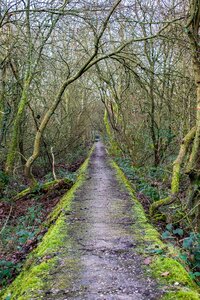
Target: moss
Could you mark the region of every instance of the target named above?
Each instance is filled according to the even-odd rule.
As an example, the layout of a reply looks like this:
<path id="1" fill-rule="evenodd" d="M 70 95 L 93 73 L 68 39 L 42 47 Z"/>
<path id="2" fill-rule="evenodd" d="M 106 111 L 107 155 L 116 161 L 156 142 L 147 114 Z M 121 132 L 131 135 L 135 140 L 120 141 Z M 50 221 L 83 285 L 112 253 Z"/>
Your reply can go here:
<path id="1" fill-rule="evenodd" d="M 76 191 L 83 183 L 85 179 L 85 174 L 89 163 L 90 157 L 94 149 L 94 147 L 92 147 L 91 152 L 90 150 L 89 156 L 81 166 L 78 171 L 78 176 L 77 180 L 73 186 L 61 199 L 58 204 L 53 211 L 49 216 L 47 221 L 45 223 L 47 226 L 55 220 L 56 220 L 61 212 L 63 212 L 65 213 L 70 210 L 70 203 L 71 203 L 70 199 L 73 199 L 74 195 Z"/>
<path id="2" fill-rule="evenodd" d="M 23 88 L 20 101 L 19 100 L 18 108 L 14 121 L 12 135 L 10 144 L 7 156 L 5 170 L 6 168 L 6 172 L 9 174 L 12 172 L 16 158 L 16 153 L 18 145 L 19 139 L 20 125 L 23 115 L 27 102 L 27 97 L 30 84 L 31 80 L 31 76 L 28 76 L 27 74 L 27 76 L 25 79 Z"/>
<path id="3" fill-rule="evenodd" d="M 109 143 L 110 145 L 109 150 L 111 154 L 116 155 L 120 155 L 120 151 L 119 146 L 118 148 L 114 135 L 113 137 L 112 129 L 109 122 L 108 113 L 106 109 L 105 108 L 104 117 L 104 123 L 106 130 L 107 135 L 109 139 Z"/>
<path id="4" fill-rule="evenodd" d="M 60 218 L 56 221 L 55 225 L 52 226 L 44 237 L 42 241 L 36 249 L 29 256 L 25 264 L 22 272 L 9 287 L 8 287 L 3 296 L 5 297 L 10 294 L 12 299 L 18 299 L 22 300 L 29 299 L 29 296 L 38 295 L 38 296 L 43 289 L 45 285 L 45 281 L 44 279 L 48 278 L 49 270 L 51 270 L 56 263 L 57 259 L 55 256 L 58 250 L 59 251 L 63 244 L 63 239 L 65 235 L 66 229 L 66 224 L 64 221 L 64 216 L 60 216 Z"/>
<path id="5" fill-rule="evenodd" d="M 152 203 L 149 210 L 150 216 L 153 216 L 156 210 L 161 206 L 165 205 L 170 204 L 170 203 L 172 200 L 171 196 L 169 196 L 165 198 L 154 202 L 155 203 Z"/>
<path id="6" fill-rule="evenodd" d="M 178 163 L 174 163 L 173 169 L 173 173 L 171 185 L 171 190 L 172 194 L 174 194 L 178 192 L 179 191 L 180 175 L 180 164 Z"/>
<path id="7" fill-rule="evenodd" d="M 64 180 L 64 182 L 69 184 L 69 186 L 72 185 L 72 181 L 68 180 L 70 179 L 64 178 L 66 179 L 55 180 L 48 182 L 45 183 L 41 185 L 37 184 L 33 187 L 30 187 L 22 191 L 15 196 L 14 199 L 16 201 L 28 195 L 29 194 L 35 193 L 41 191 L 46 191 L 55 185 Z"/>
<path id="8" fill-rule="evenodd" d="M 42 257 L 46 255 L 56 253 L 60 248 L 63 244 L 63 240 L 65 236 L 66 230 L 65 226 L 66 228 L 65 218 L 63 214 L 62 214 L 56 222 L 54 226 L 52 226 L 44 237 L 42 241 L 42 243 L 40 243 L 37 249 L 36 256 L 38 257 Z"/>
<path id="9" fill-rule="evenodd" d="M 135 221 L 133 228 L 135 236 L 138 237 L 138 245 L 136 249 L 139 252 L 149 256 L 149 253 L 153 254 L 153 250 L 161 255 L 152 255 L 152 263 L 148 266 L 152 275 L 161 283 L 166 284 L 169 288 L 169 292 L 165 294 L 162 300 L 179 299 L 192 299 L 190 300 L 200 299 L 197 286 L 191 279 L 188 273 L 180 263 L 173 258 L 178 256 L 177 250 L 171 245 L 167 245 L 160 240 L 160 234 L 149 222 L 143 208 L 141 204 L 136 197 L 135 191 L 134 190 L 122 171 L 117 164 L 113 161 L 111 161 L 111 165 L 116 169 L 118 180 L 125 185 L 133 201 L 133 208 L 132 208 Z M 162 277 L 162 273 L 169 272 L 169 275 L 165 277 Z M 174 282 L 178 282 L 178 287 L 174 286 Z"/>
<path id="10" fill-rule="evenodd" d="M 14 200 L 17 200 L 25 196 L 29 193 L 30 193 L 30 188 L 28 188 L 24 190 L 17 194 L 14 198 Z"/>
<path id="11" fill-rule="evenodd" d="M 20 199 L 31 193 L 34 193 L 38 188 L 38 190 L 40 189 L 44 189 L 44 190 L 49 188 L 55 184 L 59 182 L 59 180 L 55 180 L 53 181 L 47 182 L 41 185 L 38 184 L 32 188 L 30 187 L 24 190 L 17 194 L 14 198 L 15 201 Z"/>
<path id="12" fill-rule="evenodd" d="M 23 270 L 17 278 L 13 282 L 8 288 L 1 292 L 0 299 L 6 299 L 6 297 L 10 295 L 10 299 L 16 300 L 24 300 L 31 299 L 35 297 L 44 299 L 43 295 L 43 291 L 46 285 L 47 279 L 51 270 L 55 267 L 58 262 L 59 258 L 59 253 L 63 251 L 64 245 L 66 249 L 67 242 L 69 244 L 69 239 L 67 231 L 66 218 L 66 210 L 69 210 L 76 191 L 82 184 L 84 182 L 87 168 L 89 161 L 89 157 L 83 164 L 79 170 L 79 175 L 76 182 L 73 186 L 63 197 L 58 205 L 51 215 L 50 220 L 56 221 L 49 229 L 38 246 L 28 257 L 24 265 Z M 92 148 L 89 155 L 90 156 L 94 148 Z"/>
<path id="13" fill-rule="evenodd" d="M 178 284 L 180 285 L 194 288 L 195 284 L 190 277 L 188 273 L 179 262 L 169 257 L 162 257 L 158 256 L 153 262 L 151 266 L 152 268 L 152 273 L 155 277 L 160 278 L 160 281 L 167 283 L 173 284 L 176 282 L 180 283 Z M 166 272 L 169 272 L 169 275 L 165 277 L 162 277 L 162 274 Z"/>
<path id="14" fill-rule="evenodd" d="M 117 172 L 117 178 L 125 185 L 131 196 L 134 204 L 132 208 L 134 217 L 136 220 L 135 225 L 133 225 L 133 228 L 136 235 L 139 238 L 140 242 L 147 242 L 151 243 L 152 247 L 157 247 L 159 246 L 165 248 L 166 246 L 160 239 L 160 235 L 156 229 L 150 224 L 145 213 L 141 203 L 137 200 L 135 191 L 133 189 L 131 185 L 120 168 L 119 167 L 114 161 L 111 161 L 111 164 Z"/>
<path id="15" fill-rule="evenodd" d="M 176 300 L 174 299 L 179 300 L 199 300 L 200 298 L 199 299 L 199 294 L 197 292 L 193 291 L 176 291 L 168 293 L 167 294 L 163 296 L 161 300 Z"/>
<path id="16" fill-rule="evenodd" d="M 158 213 L 154 215 L 154 218 L 155 222 L 162 221 L 166 221 L 166 215 L 165 215 L 161 213 Z"/>
<path id="17" fill-rule="evenodd" d="M 26 300 L 31 298 L 29 297 L 37 296 L 38 299 L 41 290 L 41 294 L 44 287 L 44 279 L 47 278 L 50 268 L 52 268 L 55 264 L 55 259 L 50 259 L 52 260 L 44 261 L 38 265 L 33 265 L 28 271 L 24 270 L 16 279 L 11 286 L 11 288 L 6 291 L 2 297 L 3 300 L 7 298 L 6 297 L 10 296 L 11 298 L 9 299 Z"/>

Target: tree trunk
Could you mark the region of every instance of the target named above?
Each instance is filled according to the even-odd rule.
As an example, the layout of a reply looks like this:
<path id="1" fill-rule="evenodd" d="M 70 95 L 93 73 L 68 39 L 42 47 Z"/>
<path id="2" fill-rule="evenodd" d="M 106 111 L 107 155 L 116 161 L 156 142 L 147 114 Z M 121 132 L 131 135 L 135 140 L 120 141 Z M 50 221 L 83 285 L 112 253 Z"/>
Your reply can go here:
<path id="1" fill-rule="evenodd" d="M 199 156 L 200 152 L 200 37 L 199 33 L 200 27 L 200 0 L 191 0 L 190 5 L 190 16 L 186 27 L 190 41 L 193 59 L 193 66 L 196 89 L 196 130 L 191 153 L 189 159 L 185 172 L 189 175 L 190 185 L 186 202 L 187 209 L 194 226 L 199 229 L 200 227 L 200 205 L 199 201 L 200 191 L 200 160 Z"/>
<path id="2" fill-rule="evenodd" d="M 181 167 L 183 163 L 191 143 L 194 138 L 196 131 L 196 127 L 193 127 L 190 131 L 184 138 L 181 145 L 179 153 L 176 159 L 173 164 L 172 178 L 171 183 L 171 195 L 165 198 L 155 202 L 150 206 L 150 215 L 153 216 L 158 209 L 162 206 L 167 205 L 171 203 L 176 200 L 176 195 L 179 191 L 180 177 Z"/>
<path id="3" fill-rule="evenodd" d="M 1 145 L 3 140 L 4 134 L 4 127 L 5 111 L 5 83 L 6 69 L 5 65 L 3 65 L 1 73 L 1 81 L 2 81 L 0 89 L 0 145 Z"/>
<path id="4" fill-rule="evenodd" d="M 186 172 L 189 176 L 190 182 L 190 186 L 188 192 L 188 196 L 186 200 L 186 204 L 189 214 L 194 226 L 198 229 L 200 228 L 200 205 L 199 201 L 200 193 L 200 160 L 199 156 L 200 152 L 200 63 L 197 61 L 195 61 L 194 64 L 195 77 L 195 81 L 197 89 L 197 102 L 196 125 L 196 131 L 192 149 L 188 164 L 187 165 Z"/>
<path id="5" fill-rule="evenodd" d="M 16 152 L 18 148 L 19 144 L 19 140 L 20 124 L 21 124 L 24 112 L 27 102 L 28 93 L 31 80 L 30 76 L 28 76 L 25 80 L 24 86 L 22 92 L 21 98 L 18 105 L 18 110 L 14 121 L 12 137 L 11 138 L 10 146 L 8 151 L 6 163 L 5 170 L 9 175 L 13 170 L 14 165 L 16 156 Z"/>
<path id="6" fill-rule="evenodd" d="M 56 109 L 61 100 L 63 94 L 65 90 L 69 83 L 69 81 L 66 81 L 61 87 L 58 93 L 54 103 L 52 105 L 48 110 L 44 116 L 38 129 L 35 138 L 33 152 L 31 156 L 28 159 L 25 166 L 25 174 L 26 178 L 30 180 L 31 185 L 35 185 L 36 184 L 36 180 L 35 180 L 33 175 L 32 174 L 32 166 L 34 162 L 38 157 L 40 153 L 40 150 L 42 138 L 43 133 L 52 115 Z"/>

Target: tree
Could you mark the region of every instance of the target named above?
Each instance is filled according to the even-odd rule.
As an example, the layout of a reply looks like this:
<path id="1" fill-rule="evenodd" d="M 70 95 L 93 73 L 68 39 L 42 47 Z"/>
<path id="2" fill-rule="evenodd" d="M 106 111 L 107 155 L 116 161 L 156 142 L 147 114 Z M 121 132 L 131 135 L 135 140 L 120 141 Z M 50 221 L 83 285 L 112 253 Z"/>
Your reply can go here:
<path id="1" fill-rule="evenodd" d="M 183 206 L 189 214 L 195 227 L 199 229 L 200 225 L 200 216 L 199 193 L 199 188 L 200 170 L 199 166 L 200 136 L 200 68 L 200 37 L 199 33 L 200 27 L 200 0 L 190 0 L 189 15 L 187 22 L 185 26 L 185 30 L 188 36 L 191 49 L 192 62 L 193 64 L 194 77 L 196 88 L 196 122 L 195 126 L 191 129 L 183 139 L 177 159 L 174 161 L 173 168 L 171 187 L 171 195 L 165 199 L 154 203 L 151 207 L 151 214 L 162 205 L 166 205 L 171 203 L 177 199 L 177 193 L 179 192 L 180 182 L 181 168 L 185 160 L 185 172 L 189 177 L 190 181 L 190 185 L 188 191 L 186 199 L 183 200 Z"/>
<path id="2" fill-rule="evenodd" d="M 38 18 L 34 19 L 31 19 L 31 1 L 27 0 L 24 8 L 25 14 L 25 18 L 24 22 L 25 26 L 24 29 L 26 33 L 26 39 L 27 49 L 25 65 L 24 72 L 24 77 L 21 84 L 20 81 L 21 91 L 20 100 L 19 100 L 17 112 L 15 116 L 13 127 L 13 131 L 7 157 L 5 169 L 8 174 L 12 171 L 14 164 L 16 155 L 16 151 L 19 145 L 20 124 L 21 124 L 25 109 L 28 101 L 28 97 L 30 86 L 34 77 L 36 70 L 40 61 L 43 50 L 59 18 L 59 15 L 52 19 L 49 19 L 49 15 L 41 21 L 42 23 L 46 22 L 48 23 L 48 27 L 41 30 L 40 26 L 41 26 Z M 35 21 L 36 25 L 39 22 L 38 26 L 38 31 L 33 34 L 32 30 L 33 22 Z M 19 78 L 16 79 L 19 80 Z"/>

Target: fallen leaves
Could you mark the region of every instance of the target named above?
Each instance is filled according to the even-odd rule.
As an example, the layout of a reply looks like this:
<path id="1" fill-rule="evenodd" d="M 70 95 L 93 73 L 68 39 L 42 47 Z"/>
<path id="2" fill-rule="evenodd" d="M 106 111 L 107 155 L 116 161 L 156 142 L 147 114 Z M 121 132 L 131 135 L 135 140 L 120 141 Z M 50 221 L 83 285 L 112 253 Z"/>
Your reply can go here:
<path id="1" fill-rule="evenodd" d="M 146 257 L 143 263 L 146 265 L 150 265 L 152 261 L 152 258 L 151 257 L 147 257 L 147 259 Z"/>
<path id="2" fill-rule="evenodd" d="M 170 275 L 170 272 L 166 271 L 167 272 L 163 272 L 161 275 L 162 277 L 166 277 Z"/>

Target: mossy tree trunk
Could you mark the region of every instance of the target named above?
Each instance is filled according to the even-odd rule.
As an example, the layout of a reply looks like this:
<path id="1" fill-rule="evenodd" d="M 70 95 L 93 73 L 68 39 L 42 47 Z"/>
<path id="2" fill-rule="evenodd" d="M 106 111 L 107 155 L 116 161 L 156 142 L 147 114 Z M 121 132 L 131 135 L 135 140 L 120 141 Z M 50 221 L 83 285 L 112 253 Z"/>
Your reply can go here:
<path id="1" fill-rule="evenodd" d="M 100 41 L 106 29 L 110 19 L 116 8 L 120 4 L 121 0 L 117 0 L 113 5 L 110 10 L 104 22 L 103 23 L 98 35 L 96 35 L 94 46 L 94 50 L 86 61 L 83 65 L 75 74 L 70 77 L 65 81 L 63 83 L 60 88 L 54 101 L 44 116 L 37 131 L 34 142 L 34 145 L 32 155 L 28 159 L 26 163 L 24 172 L 27 179 L 29 179 L 31 185 L 35 185 L 36 181 L 32 174 L 32 166 L 35 161 L 38 157 L 40 153 L 41 144 L 43 132 L 45 131 L 47 125 L 56 109 L 60 103 L 63 95 L 68 86 L 79 78 L 93 66 L 97 64 L 101 60 L 108 58 L 121 51 L 126 45 L 126 43 L 122 45 L 115 50 L 110 53 L 103 55 L 98 56 L 99 48 Z"/>
<path id="2" fill-rule="evenodd" d="M 110 120 L 109 112 L 107 107 L 105 108 L 104 117 L 104 123 L 106 131 L 107 136 L 108 136 L 110 147 L 110 153 L 114 155 L 120 154 L 119 153 L 120 151 L 118 143 L 116 142 L 116 138 L 112 131 L 112 126 Z"/>
<path id="3" fill-rule="evenodd" d="M 31 27 L 32 29 L 32 21 L 30 20 L 31 14 L 31 1 L 27 0 L 25 4 L 26 21 L 27 49 L 27 56 L 26 61 L 25 76 L 24 81 L 22 86 L 17 71 L 11 65 L 11 68 L 18 83 L 21 88 L 21 97 L 18 105 L 18 109 L 15 117 L 12 136 L 6 162 L 5 171 L 10 174 L 13 170 L 15 161 L 16 153 L 18 149 L 19 145 L 19 139 L 20 127 L 23 117 L 28 100 L 28 97 L 30 86 L 36 71 L 36 69 L 40 61 L 43 50 L 57 23 L 60 17 L 59 13 L 55 18 L 52 18 L 52 22 L 46 34 L 41 36 L 41 43 L 35 52 L 34 45 L 34 38 L 35 32 L 32 37 Z M 67 2 L 62 5 L 61 12 L 67 4 Z M 40 34 L 40 28 L 37 34 Z"/>
<path id="4" fill-rule="evenodd" d="M 3 65 L 1 71 L 1 78 L 0 95 L 0 145 L 2 144 L 4 133 L 4 128 L 3 123 L 4 125 L 5 108 L 5 83 L 6 69 L 5 65 Z"/>
<path id="5" fill-rule="evenodd" d="M 32 57 L 33 47 L 31 30 L 30 17 L 30 10 L 31 2 L 32 1 L 28 0 L 27 1 L 25 5 L 26 11 L 26 18 L 25 22 L 27 38 L 27 53 L 26 64 L 24 81 L 23 83 L 21 95 L 18 105 L 17 112 L 14 121 L 13 128 L 10 145 L 8 151 L 6 160 L 5 169 L 6 173 L 10 174 L 13 170 L 16 156 L 16 153 L 19 147 L 19 139 L 20 127 L 23 117 L 25 110 L 25 108 L 27 103 L 29 88 L 31 83 L 32 77 L 31 71 L 32 67 Z"/>
<path id="6" fill-rule="evenodd" d="M 190 184 L 186 205 L 192 220 L 195 227 L 200 228 L 200 205 L 199 201 L 200 191 L 200 160 L 199 156 L 200 152 L 200 33 L 199 35 L 200 27 L 200 0 L 191 0 L 190 5 L 190 16 L 186 27 L 191 46 L 193 61 L 194 78 L 196 87 L 196 95 L 197 99 L 196 112 L 196 130 L 191 152 L 186 168 L 186 174 L 189 174 Z"/>
<path id="7" fill-rule="evenodd" d="M 186 173 L 189 177 L 190 181 L 190 185 L 188 191 L 187 197 L 185 205 L 195 227 L 199 229 L 200 227 L 200 205 L 199 201 L 200 197 L 200 157 L 199 159 L 200 151 L 200 63 L 194 62 L 195 80 L 195 81 L 197 88 L 197 102 L 196 125 L 196 130 L 194 139 L 191 152 L 188 163 L 186 167 Z"/>
<path id="8" fill-rule="evenodd" d="M 195 228 L 200 228 L 200 205 L 199 201 L 200 193 L 200 128 L 200 33 L 199 35 L 200 27 L 200 0 L 190 0 L 190 8 L 188 21 L 185 28 L 188 35 L 192 53 L 192 60 L 194 73 L 194 77 L 196 88 L 196 125 L 185 137 L 181 146 L 179 154 L 173 165 L 173 169 L 171 187 L 171 195 L 165 199 L 157 201 L 151 206 L 150 210 L 151 216 L 161 206 L 169 204 L 176 199 L 176 195 L 179 191 L 179 186 L 181 167 L 183 162 L 186 158 L 186 154 L 190 151 L 188 161 L 186 162 L 185 173 L 189 176 L 190 184 L 187 196 L 185 200 L 183 200 L 183 205 L 186 209 L 188 214 L 189 214 Z"/>
<path id="9" fill-rule="evenodd" d="M 179 153 L 176 159 L 173 164 L 172 178 L 171 183 L 171 195 L 165 198 L 155 202 L 150 206 L 150 215 L 153 216 L 156 210 L 165 205 L 169 205 L 170 204 L 174 201 L 176 200 L 176 196 L 179 191 L 181 168 L 182 166 L 187 153 L 188 153 L 189 147 L 191 144 L 195 136 L 196 131 L 196 127 L 193 127 L 190 131 L 184 138 L 182 141 Z"/>
<path id="10" fill-rule="evenodd" d="M 8 174 L 12 172 L 14 165 L 15 161 L 16 153 L 18 149 L 19 143 L 19 137 L 20 127 L 23 117 L 24 112 L 27 102 L 29 89 L 31 81 L 31 76 L 28 74 L 25 79 L 20 101 L 19 101 L 17 113 L 15 117 L 13 128 L 13 132 L 12 134 L 10 146 L 8 152 L 6 161 L 5 170 Z"/>

